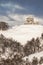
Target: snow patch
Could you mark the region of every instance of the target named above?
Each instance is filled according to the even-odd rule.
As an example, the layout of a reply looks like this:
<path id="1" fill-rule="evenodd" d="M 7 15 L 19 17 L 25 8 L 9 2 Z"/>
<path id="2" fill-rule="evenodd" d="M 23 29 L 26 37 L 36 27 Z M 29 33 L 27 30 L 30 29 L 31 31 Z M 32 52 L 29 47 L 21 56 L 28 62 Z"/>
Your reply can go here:
<path id="1" fill-rule="evenodd" d="M 19 25 L 21 26 L 16 26 L 11 29 L 10 29 L 6 31 L 0 31 L 0 34 L 2 34 L 6 37 L 8 38 L 12 38 L 17 41 L 21 43 L 23 45 L 25 45 L 27 41 L 32 40 L 30 39 L 40 37 L 43 32 L 43 26 L 39 25 Z"/>

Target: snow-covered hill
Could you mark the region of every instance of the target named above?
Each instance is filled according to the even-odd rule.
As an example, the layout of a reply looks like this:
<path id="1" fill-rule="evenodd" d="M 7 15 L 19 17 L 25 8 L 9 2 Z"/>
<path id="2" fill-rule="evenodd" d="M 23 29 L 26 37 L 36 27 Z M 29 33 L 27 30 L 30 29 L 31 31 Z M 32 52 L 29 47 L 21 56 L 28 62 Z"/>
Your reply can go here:
<path id="1" fill-rule="evenodd" d="M 42 56 L 43 58 L 43 51 L 40 52 L 38 53 L 39 52 L 32 54 L 28 55 L 30 56 L 26 56 L 22 59 L 25 60 L 26 60 L 27 57 L 29 61 L 32 61 L 35 56 L 39 61 Z"/>
<path id="2" fill-rule="evenodd" d="M 26 45 L 25 44 L 27 41 L 32 39 L 33 37 L 36 38 L 41 36 L 41 33 L 43 33 L 43 26 L 41 25 L 19 25 L 21 26 L 16 26 L 11 29 L 10 29 L 6 31 L 0 31 L 0 34 L 2 34 L 6 37 L 8 38 L 12 38 L 17 41 L 21 43 L 22 45 Z"/>

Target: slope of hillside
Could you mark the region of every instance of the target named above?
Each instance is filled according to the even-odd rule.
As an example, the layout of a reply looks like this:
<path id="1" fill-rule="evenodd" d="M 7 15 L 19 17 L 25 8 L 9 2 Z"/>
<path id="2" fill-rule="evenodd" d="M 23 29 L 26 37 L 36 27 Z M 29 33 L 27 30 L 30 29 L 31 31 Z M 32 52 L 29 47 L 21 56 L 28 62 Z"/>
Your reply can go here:
<path id="1" fill-rule="evenodd" d="M 43 58 L 43 51 L 39 52 L 38 54 L 38 52 L 30 55 L 28 56 L 26 56 L 22 59 L 25 60 L 26 60 L 27 57 L 29 61 L 32 61 L 34 57 L 38 58 L 39 61 L 42 56 Z"/>
<path id="2" fill-rule="evenodd" d="M 13 27 L 13 28 L 6 31 L 0 31 L 0 34 L 2 34 L 6 37 L 8 38 L 12 38 L 17 41 L 21 43 L 23 45 L 25 45 L 23 44 L 27 42 L 27 41 L 32 39 L 33 37 L 36 38 L 41 36 L 41 33 L 43 33 L 43 26 L 39 25 L 21 25 L 19 26 Z"/>

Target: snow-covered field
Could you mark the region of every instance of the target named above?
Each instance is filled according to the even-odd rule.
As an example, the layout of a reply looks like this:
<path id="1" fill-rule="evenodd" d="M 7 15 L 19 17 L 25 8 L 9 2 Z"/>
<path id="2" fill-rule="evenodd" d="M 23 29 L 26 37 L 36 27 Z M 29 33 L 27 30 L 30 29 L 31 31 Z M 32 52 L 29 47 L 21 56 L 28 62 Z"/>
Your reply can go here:
<path id="1" fill-rule="evenodd" d="M 43 26 L 39 25 L 19 25 L 21 26 L 17 26 L 11 27 L 13 28 L 6 31 L 2 31 L 1 29 L 0 34 L 2 34 L 6 37 L 8 38 L 12 38 L 17 41 L 21 43 L 22 45 L 26 45 L 25 44 L 27 41 L 33 39 L 31 38 L 36 38 L 41 36 L 41 33 L 43 33 Z"/>

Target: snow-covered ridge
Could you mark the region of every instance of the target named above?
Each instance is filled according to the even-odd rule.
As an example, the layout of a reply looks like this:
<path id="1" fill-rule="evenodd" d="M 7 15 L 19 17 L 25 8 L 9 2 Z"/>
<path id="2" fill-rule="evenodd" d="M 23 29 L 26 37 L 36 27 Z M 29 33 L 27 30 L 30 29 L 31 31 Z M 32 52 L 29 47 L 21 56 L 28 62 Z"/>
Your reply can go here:
<path id="1" fill-rule="evenodd" d="M 6 31 L 0 31 L 0 34 L 2 34 L 6 37 L 8 38 L 12 38 L 17 41 L 21 43 L 23 45 L 29 40 L 30 40 L 34 37 L 35 38 L 40 37 L 43 32 L 43 26 L 41 25 L 35 25 L 31 24 L 33 25 L 22 25 L 13 27 L 13 28 Z"/>

